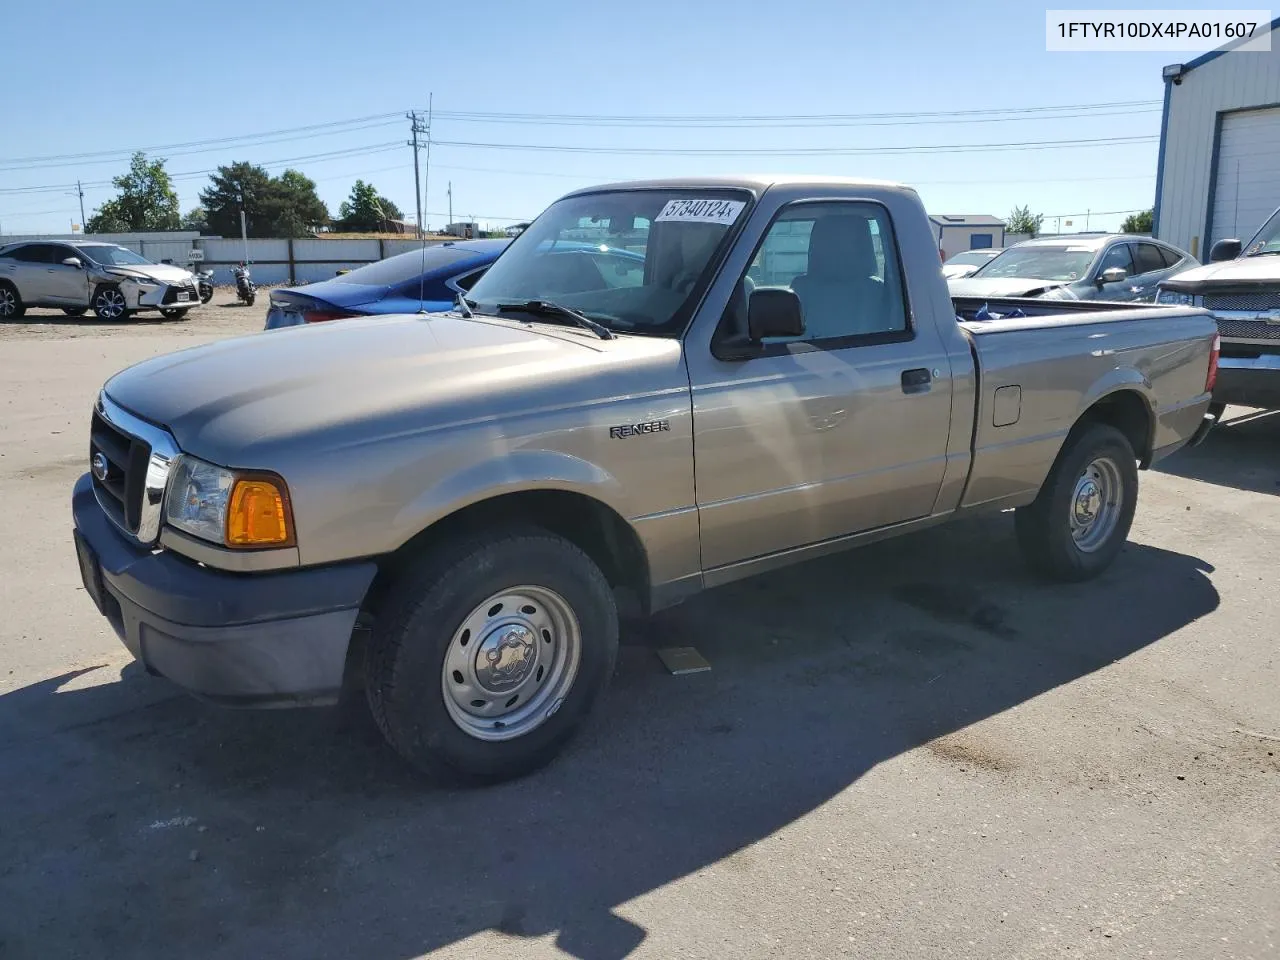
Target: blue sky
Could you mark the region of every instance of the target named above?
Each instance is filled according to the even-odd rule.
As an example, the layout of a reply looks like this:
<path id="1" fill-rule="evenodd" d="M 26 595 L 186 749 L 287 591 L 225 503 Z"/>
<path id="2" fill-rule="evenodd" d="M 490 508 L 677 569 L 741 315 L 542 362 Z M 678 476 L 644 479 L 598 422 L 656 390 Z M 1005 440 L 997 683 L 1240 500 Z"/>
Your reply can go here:
<path id="1" fill-rule="evenodd" d="M 1050 216 L 1149 207 L 1153 201 L 1159 105 L 1088 111 L 1075 117 L 939 123 L 810 127 L 635 127 L 463 121 L 448 113 L 570 114 L 596 116 L 887 114 L 1160 100 L 1162 64 L 1194 57 L 1189 53 L 1068 54 L 1044 51 L 1044 5 L 1018 0 L 868 3 L 802 0 L 770 5 L 662 0 L 625 4 L 593 2 L 341 3 L 331 0 L 213 7 L 146 0 L 108 3 L 7 4 L 5 74 L 11 82 L 0 107 L 0 163 L 31 157 L 58 157 L 19 169 L 0 169 L 0 227 L 6 232 L 64 232 L 79 215 L 70 183 L 108 180 L 126 166 L 124 159 L 67 159 L 66 154 L 137 149 L 253 134 L 427 107 L 429 93 L 436 109 L 426 207 L 432 226 L 445 222 L 446 184 L 452 180 L 455 219 L 529 218 L 567 190 L 607 179 L 742 171 L 811 172 L 895 179 L 917 185 L 931 212 L 1005 214 L 1017 203 Z M 333 213 L 357 176 L 369 180 L 411 215 L 414 193 L 407 121 L 398 117 L 278 138 L 279 142 L 162 150 L 172 174 L 195 173 L 238 160 L 262 163 L 345 150 L 350 154 L 291 163 L 312 178 Z M 642 155 L 532 151 L 446 144 L 452 142 L 650 149 L 883 148 L 1136 136 L 1154 138 L 1142 143 L 962 153 L 777 156 Z M 175 182 L 184 211 L 195 205 L 207 178 L 193 175 Z M 113 194 L 112 187 L 86 187 L 87 212 Z M 1099 215 L 1089 221 L 1094 229 L 1116 227 L 1122 215 Z M 3 192 L 26 187 L 53 187 L 47 192 Z"/>

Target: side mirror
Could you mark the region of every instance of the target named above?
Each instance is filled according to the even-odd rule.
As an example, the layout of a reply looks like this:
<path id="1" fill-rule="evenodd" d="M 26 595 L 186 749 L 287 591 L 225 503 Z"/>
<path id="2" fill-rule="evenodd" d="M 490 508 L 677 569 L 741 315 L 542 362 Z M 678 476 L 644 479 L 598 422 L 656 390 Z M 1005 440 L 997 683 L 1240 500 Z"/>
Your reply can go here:
<path id="1" fill-rule="evenodd" d="M 83 269 L 83 264 L 80 258 L 73 256 L 65 258 L 61 262 L 62 265 L 72 267 L 79 269 Z"/>
<path id="2" fill-rule="evenodd" d="M 805 330 L 800 299 L 794 292 L 788 289 L 754 289 L 748 300 L 748 334 L 751 341 L 757 342 L 767 337 L 794 337 L 803 335 Z"/>
<path id="3" fill-rule="evenodd" d="M 1104 284 L 1117 282 L 1125 280 L 1128 275 L 1126 270 L 1121 267 L 1112 267 L 1105 270 L 1098 276 L 1097 283 L 1100 288 Z"/>
<path id="4" fill-rule="evenodd" d="M 1209 256 L 1210 262 L 1217 262 L 1233 260 L 1240 256 L 1242 249 L 1242 240 L 1234 239 L 1222 239 L 1215 242 L 1211 247 Z"/>

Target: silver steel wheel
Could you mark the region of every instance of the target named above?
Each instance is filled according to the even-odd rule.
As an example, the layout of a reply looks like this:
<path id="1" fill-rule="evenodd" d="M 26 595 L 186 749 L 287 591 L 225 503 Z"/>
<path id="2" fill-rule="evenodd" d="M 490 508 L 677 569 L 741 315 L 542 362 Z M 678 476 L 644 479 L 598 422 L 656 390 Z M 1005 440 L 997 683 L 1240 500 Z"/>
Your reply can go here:
<path id="1" fill-rule="evenodd" d="M 107 288 L 99 292 L 95 298 L 95 312 L 102 318 L 112 320 L 117 319 L 125 312 L 126 304 L 124 296 L 117 288 Z"/>
<path id="2" fill-rule="evenodd" d="M 1109 457 L 1099 457 L 1088 464 L 1077 480 L 1069 508 L 1071 535 L 1077 548 L 1086 553 L 1095 552 L 1106 544 L 1117 527 L 1122 512 L 1124 493 L 1122 476 L 1118 464 Z"/>
<path id="3" fill-rule="evenodd" d="M 467 734 L 484 741 L 505 741 L 529 734 L 557 711 L 575 681 L 582 649 L 580 625 L 570 605 L 558 593 L 540 586 L 522 585 L 508 588 L 477 605 L 454 633 L 444 659 L 441 680 L 444 704 L 452 720 Z"/>
<path id="4" fill-rule="evenodd" d="M 17 311 L 17 298 L 13 291 L 7 287 L 0 287 L 0 317 L 12 317 Z"/>

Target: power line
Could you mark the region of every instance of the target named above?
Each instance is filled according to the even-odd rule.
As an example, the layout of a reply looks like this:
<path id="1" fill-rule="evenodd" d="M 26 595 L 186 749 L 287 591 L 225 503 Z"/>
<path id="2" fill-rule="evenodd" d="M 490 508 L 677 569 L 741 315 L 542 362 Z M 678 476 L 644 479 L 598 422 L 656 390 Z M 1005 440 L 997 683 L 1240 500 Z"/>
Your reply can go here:
<path id="1" fill-rule="evenodd" d="M 467 123 L 546 126 L 684 129 L 749 129 L 875 127 L 982 124 L 1058 120 L 1120 116 L 1154 115 L 1160 111 L 1158 106 L 1130 109 L 1100 110 L 1007 116 L 977 117 L 954 116 L 907 119 L 866 120 L 847 118 L 752 120 L 732 118 L 706 119 L 691 121 L 671 119 L 662 120 L 564 119 L 539 117 L 442 115 L 445 119 Z"/>
<path id="2" fill-rule="evenodd" d="M 65 160 L 79 160 L 97 157 L 131 155 L 135 152 L 149 153 L 205 146 L 214 146 L 230 144 L 240 141 L 252 140 L 298 133 L 304 133 L 400 117 L 398 112 L 394 112 L 278 130 L 140 148 L 94 151 L 82 153 L 12 158 L 0 158 L 0 164 L 41 163 Z"/>
<path id="3" fill-rule="evenodd" d="M 877 147 L 742 148 L 659 148 L 551 145 L 435 140 L 435 145 L 465 148 L 547 152 L 650 156 L 662 155 L 703 156 L 839 156 L 985 152 L 1012 149 L 1040 150 L 1045 149 L 1071 149 L 1096 146 L 1114 146 L 1155 142 L 1158 136 L 1140 135 L 1083 139 L 1041 140 L 970 144 L 924 144 Z"/>
<path id="4" fill-rule="evenodd" d="M 638 115 L 527 113 L 468 111 L 436 111 L 436 116 L 443 119 L 473 119 L 522 121 L 639 122 L 701 123 L 714 122 L 841 121 L 969 116 L 992 116 L 1004 114 L 1035 114 L 1065 111 L 1158 106 L 1163 102 L 1156 99 L 1023 107 L 920 111 L 904 111 L 852 114 L 733 114 Z"/>

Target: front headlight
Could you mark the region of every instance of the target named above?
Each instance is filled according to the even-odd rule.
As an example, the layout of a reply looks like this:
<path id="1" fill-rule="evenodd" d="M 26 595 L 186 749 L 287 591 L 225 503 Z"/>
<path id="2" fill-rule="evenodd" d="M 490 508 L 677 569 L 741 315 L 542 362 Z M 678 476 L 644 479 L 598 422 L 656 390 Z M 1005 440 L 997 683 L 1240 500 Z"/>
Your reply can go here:
<path id="1" fill-rule="evenodd" d="M 160 285 L 159 281 L 146 277 L 125 273 L 117 273 L 112 275 L 121 280 L 129 280 L 141 286 L 146 286 L 155 287 Z"/>
<path id="2" fill-rule="evenodd" d="M 1161 288 L 1158 291 L 1156 298 L 1156 303 L 1166 305 L 1194 305 L 1194 296 L 1190 294 Z"/>
<path id="3" fill-rule="evenodd" d="M 165 521 L 175 528 L 204 540 L 236 548 L 287 547 L 294 542 L 291 512 L 287 489 L 282 479 L 272 474 L 250 473 L 229 470 L 185 454 L 180 457 L 169 484 L 165 508 Z"/>

